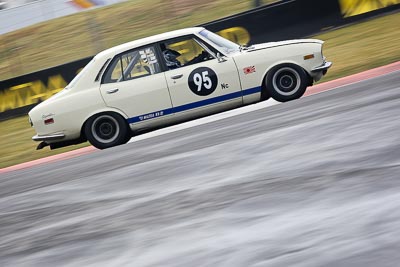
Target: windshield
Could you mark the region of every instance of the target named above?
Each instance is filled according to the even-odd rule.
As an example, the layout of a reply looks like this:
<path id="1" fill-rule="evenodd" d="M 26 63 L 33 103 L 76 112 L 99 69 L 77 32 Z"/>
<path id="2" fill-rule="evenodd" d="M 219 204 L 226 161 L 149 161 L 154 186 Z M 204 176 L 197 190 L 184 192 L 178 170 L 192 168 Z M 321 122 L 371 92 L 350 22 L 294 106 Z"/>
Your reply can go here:
<path id="1" fill-rule="evenodd" d="M 202 30 L 199 34 L 204 37 L 212 43 L 220 50 L 227 54 L 229 54 L 233 52 L 239 51 L 240 47 L 239 45 L 220 36 L 214 33 L 207 30 Z"/>
<path id="2" fill-rule="evenodd" d="M 87 71 L 89 68 L 90 70 L 91 64 L 92 66 L 95 61 L 95 59 L 93 59 L 76 75 L 75 78 L 64 88 L 67 89 L 72 88 L 78 81 Z"/>

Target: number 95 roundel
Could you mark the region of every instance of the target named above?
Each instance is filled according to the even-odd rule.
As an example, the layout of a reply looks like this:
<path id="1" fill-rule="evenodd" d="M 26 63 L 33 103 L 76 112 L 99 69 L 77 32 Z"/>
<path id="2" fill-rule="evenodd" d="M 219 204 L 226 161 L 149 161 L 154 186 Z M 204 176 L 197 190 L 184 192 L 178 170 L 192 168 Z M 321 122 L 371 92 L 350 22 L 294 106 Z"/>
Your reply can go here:
<path id="1" fill-rule="evenodd" d="M 201 96 L 205 96 L 209 95 L 214 92 L 217 86 L 218 82 L 218 78 L 215 72 L 211 69 L 207 67 L 200 67 L 195 69 L 190 73 L 190 74 L 188 78 L 188 83 L 189 87 L 194 94 Z"/>

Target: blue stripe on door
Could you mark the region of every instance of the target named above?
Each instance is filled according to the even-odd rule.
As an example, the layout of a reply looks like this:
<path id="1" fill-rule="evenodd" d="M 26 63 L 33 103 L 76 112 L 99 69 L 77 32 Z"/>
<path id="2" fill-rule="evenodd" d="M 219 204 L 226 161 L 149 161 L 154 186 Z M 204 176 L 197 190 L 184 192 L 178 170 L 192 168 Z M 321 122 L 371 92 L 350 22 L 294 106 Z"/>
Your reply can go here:
<path id="1" fill-rule="evenodd" d="M 261 92 L 261 87 L 255 87 L 249 89 L 220 96 L 187 104 L 158 111 L 130 118 L 127 120 L 129 124 L 138 122 L 159 117 L 189 110 L 213 104 L 218 103 L 236 98 Z"/>

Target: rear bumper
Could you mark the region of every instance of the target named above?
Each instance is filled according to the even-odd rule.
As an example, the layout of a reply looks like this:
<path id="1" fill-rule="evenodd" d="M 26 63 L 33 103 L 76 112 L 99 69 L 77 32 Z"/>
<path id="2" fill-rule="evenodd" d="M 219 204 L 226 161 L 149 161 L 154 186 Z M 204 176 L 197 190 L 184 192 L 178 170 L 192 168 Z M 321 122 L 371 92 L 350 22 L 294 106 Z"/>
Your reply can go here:
<path id="1" fill-rule="evenodd" d="M 65 136 L 65 134 L 61 133 L 53 133 L 55 134 L 43 135 L 36 135 L 32 137 L 32 140 L 35 141 L 45 141 L 62 140 Z"/>

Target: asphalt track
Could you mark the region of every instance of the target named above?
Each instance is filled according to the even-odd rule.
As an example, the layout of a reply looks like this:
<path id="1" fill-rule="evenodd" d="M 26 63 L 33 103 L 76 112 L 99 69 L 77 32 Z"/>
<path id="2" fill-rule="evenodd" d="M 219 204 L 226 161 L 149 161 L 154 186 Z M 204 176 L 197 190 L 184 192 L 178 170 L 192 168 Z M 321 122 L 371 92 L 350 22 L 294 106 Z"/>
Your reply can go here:
<path id="1" fill-rule="evenodd" d="M 0 177 L 0 266 L 273 266 L 399 266 L 400 259 L 400 71 L 300 99 L 128 144 L 114 148 L 60 161 L 4 173 Z"/>

